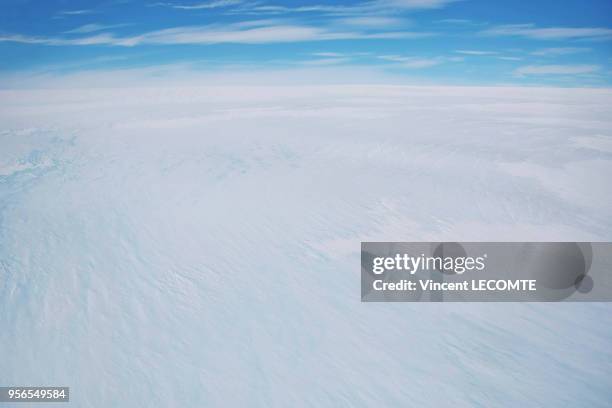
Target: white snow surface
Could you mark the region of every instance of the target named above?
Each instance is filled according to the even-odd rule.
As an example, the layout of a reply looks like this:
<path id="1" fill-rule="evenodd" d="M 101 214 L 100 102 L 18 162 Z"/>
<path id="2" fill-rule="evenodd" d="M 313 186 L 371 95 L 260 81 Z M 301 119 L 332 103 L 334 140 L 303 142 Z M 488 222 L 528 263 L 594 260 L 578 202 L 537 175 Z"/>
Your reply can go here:
<path id="1" fill-rule="evenodd" d="M 235 407 L 239 406 L 310 407 L 408 407 L 609 407 L 612 402 L 612 305 L 603 303 L 420 304 L 360 303 L 360 241 L 503 241 L 612 241 L 612 91 L 590 89 L 330 86 L 233 87 L 229 86 L 110 89 L 0 91 L 0 385 L 54 385 L 71 387 L 71 407 Z"/>

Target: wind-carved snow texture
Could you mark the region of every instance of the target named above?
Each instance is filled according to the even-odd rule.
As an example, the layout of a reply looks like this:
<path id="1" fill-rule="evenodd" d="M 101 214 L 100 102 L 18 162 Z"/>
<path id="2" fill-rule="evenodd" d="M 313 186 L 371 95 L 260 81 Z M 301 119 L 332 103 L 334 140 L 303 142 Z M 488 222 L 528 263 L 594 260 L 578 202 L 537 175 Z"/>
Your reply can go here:
<path id="1" fill-rule="evenodd" d="M 609 407 L 612 400 L 612 305 L 604 304 L 360 304 L 360 241 L 509 240 L 612 241 L 612 92 L 602 90 L 329 86 L 325 87 L 234 88 L 230 87 L 59 91 L 4 91 L 0 93 L 0 385 L 70 385 L 72 405 L 82 407 L 322 406 L 494 406 Z"/>

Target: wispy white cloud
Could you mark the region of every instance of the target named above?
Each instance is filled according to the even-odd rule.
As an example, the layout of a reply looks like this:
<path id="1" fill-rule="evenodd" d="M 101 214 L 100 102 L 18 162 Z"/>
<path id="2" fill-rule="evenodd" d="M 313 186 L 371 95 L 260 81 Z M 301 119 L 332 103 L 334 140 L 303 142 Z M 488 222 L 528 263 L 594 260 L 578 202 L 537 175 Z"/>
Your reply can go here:
<path id="1" fill-rule="evenodd" d="M 597 65 L 529 65 L 518 68 L 513 73 L 518 76 L 533 75 L 569 75 L 590 74 L 598 71 L 602 68 Z"/>
<path id="2" fill-rule="evenodd" d="M 164 45 L 179 44 L 208 44 L 231 43 L 256 44 L 359 39 L 401 39 L 420 38 L 433 35 L 432 33 L 420 32 L 396 31 L 365 32 L 357 30 L 340 30 L 330 27 L 292 24 L 267 20 L 260 20 L 233 24 L 200 26 L 185 26 L 147 32 L 139 35 L 122 37 L 107 33 L 77 38 L 27 36 L 18 34 L 14 35 L 0 35 L 0 42 L 13 42 L 59 46 L 66 45 L 97 45 L 134 46 L 144 44 Z"/>
<path id="3" fill-rule="evenodd" d="M 395 66 L 408 69 L 420 69 L 432 67 L 447 62 L 456 62 L 461 61 L 461 57 L 416 57 L 412 56 L 390 55 L 382 55 L 377 57 L 380 59 L 396 63 Z"/>
<path id="4" fill-rule="evenodd" d="M 459 0 L 378 0 L 373 2 L 379 5 L 385 5 L 391 7 L 403 8 L 416 9 L 432 9 L 441 8 L 451 3 Z"/>
<path id="5" fill-rule="evenodd" d="M 371 28 L 390 27 L 397 26 L 408 23 L 408 21 L 400 18 L 385 16 L 365 16 L 361 17 L 348 17 L 340 19 L 335 20 L 335 22 L 340 24 L 345 25 L 360 27 L 373 27 Z"/>
<path id="6" fill-rule="evenodd" d="M 314 52 L 316 53 L 312 53 L 311 55 L 319 57 L 328 57 L 326 58 L 333 57 L 343 57 L 347 54 L 343 53 L 333 52 Z"/>
<path id="7" fill-rule="evenodd" d="M 244 3 L 242 0 L 214 0 L 206 2 L 191 4 L 172 3 L 166 2 L 160 2 L 151 4 L 151 6 L 163 6 L 172 8 L 177 9 L 188 10 L 211 9 L 234 6 Z"/>
<path id="8" fill-rule="evenodd" d="M 115 43 L 118 39 L 110 34 L 101 34 L 92 36 L 77 38 L 71 38 L 71 39 L 55 37 L 45 37 L 29 36 L 17 34 L 10 34 L 8 35 L 0 35 L 0 42 L 13 42 L 29 44 L 37 44 L 55 46 L 78 45 L 106 45 Z"/>
<path id="9" fill-rule="evenodd" d="M 446 19 L 436 20 L 437 23 L 454 24 L 471 24 L 472 22 L 472 20 L 466 19 L 458 19 L 448 18 L 450 19 Z"/>
<path id="10" fill-rule="evenodd" d="M 405 61 L 400 64 L 402 68 L 413 69 L 419 69 L 426 68 L 438 65 L 442 63 L 441 59 L 429 58 L 413 58 L 415 59 Z"/>
<path id="11" fill-rule="evenodd" d="M 322 60 L 327 59 L 334 59 L 341 60 L 344 62 L 350 60 L 361 59 L 371 57 L 373 57 L 372 53 L 366 52 L 314 52 L 309 54 L 310 56 L 317 57 Z"/>
<path id="12" fill-rule="evenodd" d="M 363 16 L 367 17 L 382 14 L 390 14 L 400 11 L 422 10 L 442 8 L 449 4 L 460 0 L 372 0 L 350 5 L 336 5 L 332 3 L 327 3 L 310 5 L 292 6 L 274 4 L 250 3 L 246 3 L 241 7 L 237 8 L 233 11 L 237 13 L 256 14 L 306 13 L 317 13 L 335 16 Z"/>
<path id="13" fill-rule="evenodd" d="M 66 31 L 63 33 L 70 34 L 85 34 L 99 31 L 103 31 L 108 30 L 119 27 L 125 26 L 128 24 L 119 24 L 107 25 L 101 24 L 94 23 L 90 24 L 86 24 L 71 30 Z"/>
<path id="14" fill-rule="evenodd" d="M 210 26 L 198 27 L 182 27 L 150 32 L 136 37 L 121 39 L 118 45 L 157 44 L 204 44 L 227 43 L 247 43 L 251 44 L 337 40 L 362 39 L 418 38 L 429 35 L 426 33 L 404 32 L 389 32 L 367 33 L 356 31 L 339 31 L 324 27 L 319 27 L 304 25 L 288 25 L 268 25 L 243 29 L 232 25 L 225 27 Z"/>
<path id="15" fill-rule="evenodd" d="M 306 61 L 302 61 L 301 64 L 307 66 L 322 66 L 337 65 L 346 63 L 352 60 L 351 58 L 345 57 L 331 57 L 327 58 L 320 58 Z"/>
<path id="16" fill-rule="evenodd" d="M 455 53 L 467 55 L 480 56 L 489 56 L 498 54 L 498 52 L 494 51 L 473 50 L 455 50 Z"/>
<path id="17" fill-rule="evenodd" d="M 579 53 L 588 52 L 592 50 L 590 48 L 582 47 L 556 47 L 552 48 L 546 48 L 531 52 L 531 55 L 540 56 L 557 56 L 574 54 Z"/>
<path id="18" fill-rule="evenodd" d="M 463 55 L 471 56 L 494 57 L 500 60 L 513 61 L 518 61 L 523 59 L 521 57 L 511 56 L 499 55 L 500 53 L 496 51 L 474 50 L 455 50 L 455 53 Z"/>
<path id="19" fill-rule="evenodd" d="M 561 27 L 539 28 L 532 24 L 517 24 L 515 25 L 504 25 L 496 26 L 480 32 L 481 34 L 491 36 L 516 36 L 542 40 L 578 39 L 602 40 L 603 39 L 612 39 L 612 29 L 606 28 L 581 28 Z"/>
<path id="20" fill-rule="evenodd" d="M 81 9 L 79 10 L 67 10 L 61 11 L 56 14 L 59 16 L 67 16 L 80 15 L 91 14 L 95 13 L 95 10 L 89 9 Z"/>

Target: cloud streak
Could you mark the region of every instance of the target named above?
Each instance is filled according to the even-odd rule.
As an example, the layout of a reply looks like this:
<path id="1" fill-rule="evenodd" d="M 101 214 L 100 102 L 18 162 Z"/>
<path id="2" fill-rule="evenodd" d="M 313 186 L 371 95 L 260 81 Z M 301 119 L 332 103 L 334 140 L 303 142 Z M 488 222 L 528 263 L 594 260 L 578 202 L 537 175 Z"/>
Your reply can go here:
<path id="1" fill-rule="evenodd" d="M 126 26 L 128 24 L 119 24 L 107 25 L 101 24 L 94 23 L 90 24 L 86 24 L 71 30 L 63 32 L 69 34 L 86 34 L 94 32 L 103 31 L 115 28 Z"/>
<path id="2" fill-rule="evenodd" d="M 256 3 L 246 3 L 241 7 L 236 8 L 234 12 L 238 14 L 271 14 L 294 13 L 317 13 L 334 16 L 360 16 L 369 17 L 382 14 L 393 14 L 398 12 L 423 10 L 443 8 L 449 4 L 460 0 L 373 0 L 350 5 L 319 4 L 298 6 L 289 6 L 273 4 Z"/>
<path id="3" fill-rule="evenodd" d="M 595 73 L 600 70 L 601 67 L 597 65 L 529 65 L 518 68 L 513 72 L 518 76 L 535 75 L 575 75 Z"/>
<path id="4" fill-rule="evenodd" d="M 77 38 L 53 37 L 39 37 L 16 34 L 10 35 L 0 35 L 0 42 L 11 42 L 57 46 L 84 45 L 100 45 L 123 46 L 128 47 L 147 44 L 154 45 L 188 44 L 197 45 L 228 43 L 256 44 L 273 43 L 365 39 L 411 39 L 432 36 L 434 33 L 399 31 L 365 32 L 357 30 L 338 30 L 328 27 L 319 27 L 308 25 L 300 25 L 262 20 L 222 25 L 192 26 L 185 26 L 153 31 L 134 36 L 120 37 L 110 33 L 101 34 Z"/>
<path id="5" fill-rule="evenodd" d="M 519 24 L 515 25 L 502 25 L 491 28 L 480 32 L 482 35 L 491 36 L 513 36 L 541 40 L 558 40 L 575 39 L 598 40 L 612 40 L 612 29 L 606 28 L 579 28 L 561 27 L 539 28 L 531 24 Z"/>
<path id="6" fill-rule="evenodd" d="M 322 66 L 337 65 L 346 63 L 351 61 L 351 59 L 347 57 L 331 57 L 327 58 L 321 58 L 305 61 L 300 62 L 301 65 L 308 66 Z"/>
<path id="7" fill-rule="evenodd" d="M 538 56 L 558 56 L 569 55 L 579 53 L 588 52 L 592 50 L 590 48 L 578 47 L 554 47 L 552 48 L 547 48 L 538 50 L 530 53 L 531 55 Z"/>
<path id="8" fill-rule="evenodd" d="M 363 17 L 348 17 L 336 20 L 337 23 L 344 25 L 359 27 L 380 28 L 388 27 L 397 26 L 407 23 L 406 20 L 393 17 L 383 16 L 365 16 Z"/>
<path id="9" fill-rule="evenodd" d="M 395 66 L 407 69 L 423 69 L 439 65 L 448 62 L 458 62 L 463 59 L 460 57 L 415 57 L 411 56 L 389 55 L 378 56 L 379 59 L 396 63 Z"/>
<path id="10" fill-rule="evenodd" d="M 217 0 L 208 2 L 193 4 L 183 4 L 160 2 L 151 4 L 151 6 L 161 6 L 168 7 L 176 9 L 188 10 L 192 10 L 211 9 L 228 7 L 238 5 L 244 2 L 241 0 Z"/>
<path id="11" fill-rule="evenodd" d="M 62 17 L 69 16 L 82 15 L 91 14 L 95 13 L 95 11 L 90 9 L 81 9 L 79 10 L 66 10 L 58 12 L 57 16 Z"/>
<path id="12" fill-rule="evenodd" d="M 0 35 L 0 42 L 13 42 L 27 44 L 34 44 L 54 46 L 87 45 L 107 45 L 115 43 L 118 39 L 110 34 L 101 34 L 92 36 L 70 39 L 55 37 L 43 37 L 29 36 L 17 34 L 12 34 L 10 35 Z"/>
<path id="13" fill-rule="evenodd" d="M 486 56 L 497 55 L 498 53 L 499 52 L 492 51 L 472 50 L 455 50 L 455 53 L 466 55 L 479 56 Z"/>

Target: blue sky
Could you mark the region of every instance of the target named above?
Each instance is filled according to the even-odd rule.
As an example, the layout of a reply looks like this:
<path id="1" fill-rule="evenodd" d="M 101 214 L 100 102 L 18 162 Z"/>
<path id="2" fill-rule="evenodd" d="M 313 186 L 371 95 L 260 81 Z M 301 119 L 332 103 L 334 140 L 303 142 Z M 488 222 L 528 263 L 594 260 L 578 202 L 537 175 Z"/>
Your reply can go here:
<path id="1" fill-rule="evenodd" d="M 609 87 L 612 83 L 612 2 L 608 0 L 521 1 L 459 0 L 380 0 L 332 2 L 255 0 L 74 1 L 56 0 L 39 1 L 4 0 L 0 6 L 0 76 L 31 73 L 58 75 L 90 71 L 180 66 L 197 71 L 323 69 L 363 69 L 409 78 L 414 82 L 471 85 L 499 84 Z"/>

